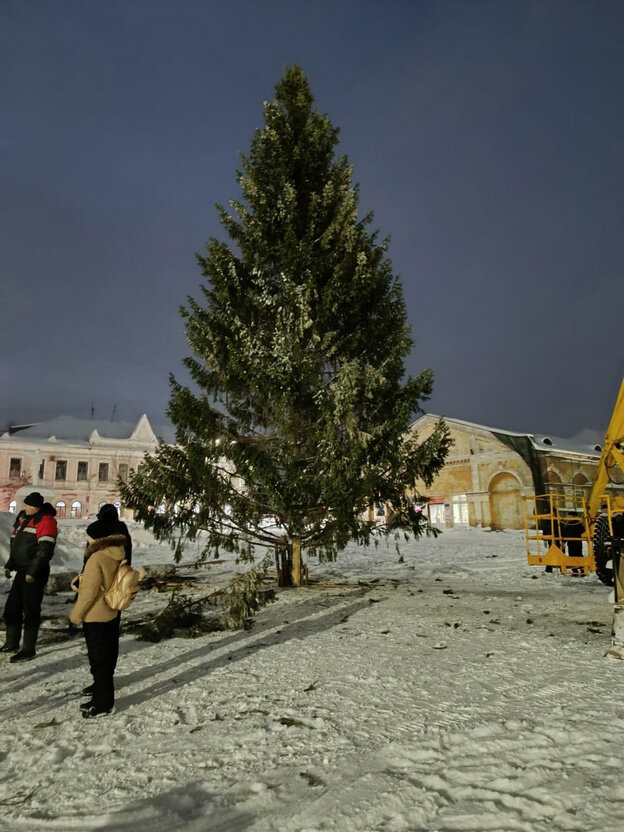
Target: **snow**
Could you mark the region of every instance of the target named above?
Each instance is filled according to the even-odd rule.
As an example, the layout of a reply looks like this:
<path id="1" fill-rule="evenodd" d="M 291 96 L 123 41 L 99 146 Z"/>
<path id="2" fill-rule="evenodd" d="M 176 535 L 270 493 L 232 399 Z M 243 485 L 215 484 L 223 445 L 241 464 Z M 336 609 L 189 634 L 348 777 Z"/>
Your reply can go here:
<path id="1" fill-rule="evenodd" d="M 45 596 L 44 613 L 49 616 L 36 660 L 21 666 L 2 661 L 3 730 L 0 745 L 0 801 L 3 832 L 78 830 L 221 832 L 339 832 L 547 832 L 616 832 L 624 828 L 624 718 L 621 695 L 624 663 L 603 657 L 610 644 L 611 615 L 607 589 L 594 577 L 568 578 L 526 566 L 523 533 L 455 528 L 434 539 L 401 543 L 402 563 L 393 542 L 366 549 L 352 546 L 333 564 L 310 563 L 311 586 L 279 591 L 277 601 L 261 610 L 252 629 L 148 644 L 123 635 L 117 675 L 117 710 L 113 716 L 87 721 L 78 714 L 79 689 L 90 681 L 82 639 L 60 640 L 53 626 L 66 615 L 69 596 Z M 81 563 L 84 524 L 61 522 L 65 567 Z M 170 551 L 135 527 L 135 563 L 171 560 Z M 210 587 L 240 568 L 231 560 L 207 565 L 195 574 Z M 166 593 L 142 592 L 127 615 L 166 602 Z"/>
<path id="2" fill-rule="evenodd" d="M 554 452 L 561 451 L 599 458 L 604 435 L 590 429 L 581 430 L 574 438 L 563 438 L 545 434 L 521 433 L 475 423 L 446 416 L 442 416 L 430 413 L 424 413 L 412 426 L 418 424 L 423 417 L 429 417 L 436 420 L 443 418 L 449 426 L 458 425 L 466 427 L 514 437 L 523 437 L 531 440 L 533 447 L 537 450 L 547 449 Z"/>
<path id="3" fill-rule="evenodd" d="M 20 426 L 14 426 L 10 435 L 7 429 L 3 435 L 3 439 L 14 439 L 19 442 L 26 440 L 40 444 L 41 440 L 54 441 L 68 441 L 74 445 L 92 445 L 94 431 L 100 440 L 113 439 L 134 439 L 145 442 L 154 442 L 158 436 L 169 442 L 175 441 L 175 434 L 172 426 L 167 423 L 153 427 L 145 413 L 136 422 L 88 419 L 84 419 L 62 415 L 46 421 Z"/>

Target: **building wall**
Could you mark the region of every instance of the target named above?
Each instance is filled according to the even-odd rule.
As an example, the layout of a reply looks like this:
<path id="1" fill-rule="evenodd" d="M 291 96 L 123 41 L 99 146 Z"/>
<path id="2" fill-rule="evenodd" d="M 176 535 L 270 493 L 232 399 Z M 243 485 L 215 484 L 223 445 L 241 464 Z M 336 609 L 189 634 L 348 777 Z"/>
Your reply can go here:
<path id="1" fill-rule="evenodd" d="M 415 493 L 430 498 L 430 514 L 437 524 L 483 526 L 495 529 L 524 527 L 524 497 L 534 495 L 535 491 L 531 469 L 521 456 L 502 442 L 488 428 L 460 423 L 446 419 L 453 443 L 444 467 L 429 488 L 421 480 L 415 484 Z M 580 495 L 588 496 L 593 482 L 598 460 L 587 455 L 569 453 L 545 447 L 537 453 L 547 490 L 553 490 L 562 493 L 569 489 Z M 424 415 L 411 427 L 421 442 L 432 433 L 437 417 Z M 440 505 L 445 508 L 443 518 Z"/>
<path id="2" fill-rule="evenodd" d="M 142 416 L 141 429 L 139 437 L 123 439 L 111 439 L 94 434 L 88 442 L 76 442 L 51 438 L 34 440 L 19 434 L 0 436 L 0 511 L 10 511 L 15 507 L 19 511 L 24 496 L 34 490 L 40 491 L 46 500 L 56 506 L 60 516 L 72 517 L 72 504 L 80 503 L 74 509 L 74 513 L 83 517 L 96 514 L 101 503 L 119 503 L 121 517 L 129 514 L 121 504 L 117 482 L 120 475 L 124 477 L 139 466 L 146 452 L 152 453 L 156 445 L 156 439 L 146 419 Z M 16 460 L 19 460 L 19 475 L 17 471 Z"/>
<path id="3" fill-rule="evenodd" d="M 540 465 L 543 479 L 548 491 L 563 493 L 572 486 L 576 495 L 588 497 L 596 474 L 597 460 L 584 460 L 580 458 L 568 458 L 547 450 L 539 453 Z"/>

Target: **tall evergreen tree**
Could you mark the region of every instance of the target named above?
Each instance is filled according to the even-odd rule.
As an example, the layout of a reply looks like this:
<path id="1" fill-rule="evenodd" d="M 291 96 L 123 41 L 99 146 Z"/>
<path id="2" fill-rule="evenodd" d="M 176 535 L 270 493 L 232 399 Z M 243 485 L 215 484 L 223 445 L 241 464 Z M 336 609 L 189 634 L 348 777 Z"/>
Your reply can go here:
<path id="1" fill-rule="evenodd" d="M 404 359 L 412 347 L 401 286 L 387 256 L 387 243 L 368 230 L 372 216 L 358 219 L 358 192 L 346 157 L 334 155 L 339 131 L 316 108 L 305 76 L 296 65 L 288 69 L 276 87 L 275 101 L 265 104 L 265 127 L 256 131 L 237 177 L 244 199 L 216 209 L 231 243 L 211 239 L 199 261 L 205 280 L 202 303 L 190 298 L 182 311 L 193 356 L 185 360 L 195 391 L 170 378 L 172 391 L 168 413 L 176 428 L 176 445 L 161 444 L 122 491 L 125 500 L 160 539 L 194 539 L 201 530 L 208 532 L 206 551 L 230 550 L 249 555 L 252 545 L 279 546 L 290 555 L 292 582 L 302 581 L 301 549 L 310 548 L 331 559 L 350 539 L 363 542 L 380 529 L 367 519 L 370 505 L 389 502 L 396 518 L 418 535 L 425 523 L 412 509 L 405 492 L 419 477 L 428 483 L 443 464 L 449 441 L 444 423 L 420 446 L 406 431 L 411 418 L 433 389 L 430 370 L 404 381 Z M 283 529 L 266 528 L 262 518 L 279 515 Z"/>

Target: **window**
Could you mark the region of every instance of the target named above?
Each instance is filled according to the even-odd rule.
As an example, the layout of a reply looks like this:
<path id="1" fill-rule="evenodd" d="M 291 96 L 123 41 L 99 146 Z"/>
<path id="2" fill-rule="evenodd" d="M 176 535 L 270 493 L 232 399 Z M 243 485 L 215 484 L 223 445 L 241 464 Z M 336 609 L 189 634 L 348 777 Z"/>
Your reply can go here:
<path id="1" fill-rule="evenodd" d="M 9 504 L 9 513 L 13 514 L 16 512 L 17 504 L 15 500 L 12 500 Z"/>
<path id="2" fill-rule="evenodd" d="M 82 512 L 82 507 L 80 501 L 74 501 L 71 506 L 71 517 L 75 519 L 80 519 Z"/>
<path id="3" fill-rule="evenodd" d="M 443 501 L 442 503 L 430 503 L 428 507 L 430 523 L 433 525 L 441 526 L 445 526 L 445 509 Z"/>
<path id="4" fill-rule="evenodd" d="M 10 467 L 9 476 L 11 479 L 20 478 L 21 474 L 21 458 L 10 458 Z"/>
<path id="5" fill-rule="evenodd" d="M 99 464 L 98 475 L 98 482 L 107 482 L 109 478 L 109 464 L 106 462 L 102 462 Z"/>
<path id="6" fill-rule="evenodd" d="M 46 461 L 42 460 L 39 467 L 39 472 L 38 476 L 40 481 L 44 480 L 45 470 L 45 462 Z"/>
<path id="7" fill-rule="evenodd" d="M 85 461 L 78 461 L 77 466 L 77 481 L 82 482 L 87 481 L 88 475 L 88 463 Z"/>
<path id="8" fill-rule="evenodd" d="M 56 505 L 57 518 L 64 519 L 66 516 L 66 505 L 64 501 L 59 501 Z"/>
<path id="9" fill-rule="evenodd" d="M 60 461 L 56 461 L 55 478 L 56 481 L 62 481 L 66 480 L 67 466 L 67 461 L 63 460 L 58 460 Z"/>
<path id="10" fill-rule="evenodd" d="M 548 469 L 544 475 L 544 482 L 546 486 L 546 492 L 550 494 L 564 494 L 564 487 L 562 483 L 562 480 L 558 473 L 551 469 Z"/>
<path id="11" fill-rule="evenodd" d="M 452 507 L 453 523 L 459 525 L 469 525 L 469 513 L 467 495 L 465 494 L 461 494 L 459 495 L 454 495 L 451 499 Z"/>
<path id="12" fill-rule="evenodd" d="M 120 463 L 119 466 L 119 477 L 123 482 L 127 482 L 129 468 L 128 464 Z"/>

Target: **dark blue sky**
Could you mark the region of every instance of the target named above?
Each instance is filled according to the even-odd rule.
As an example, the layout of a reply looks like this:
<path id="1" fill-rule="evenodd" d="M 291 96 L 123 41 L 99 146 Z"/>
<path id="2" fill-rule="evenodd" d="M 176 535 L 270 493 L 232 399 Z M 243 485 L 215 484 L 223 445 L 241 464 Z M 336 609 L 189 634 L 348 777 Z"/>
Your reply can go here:
<path id="1" fill-rule="evenodd" d="M 189 294 L 199 297 L 200 274 L 194 258 L 210 236 L 224 237 L 213 206 L 239 196 L 233 174 L 285 66 L 298 62 L 307 74 L 318 105 L 341 130 L 341 151 L 349 157 L 361 188 L 361 212 L 375 211 L 375 226 L 391 239 L 390 256 L 403 283 L 415 344 L 406 369 L 413 374 L 430 365 L 437 379 L 429 411 L 513 430 L 571 436 L 586 428 L 604 430 L 624 371 L 624 163 L 624 4 L 620 2 L 497 2 L 393 0 L 227 0 L 1 0 L 0 43 L 3 178 L 0 253 L 3 316 L 0 331 L 0 417 L 17 421 L 66 414 L 108 418 L 131 419 L 146 410 L 158 423 L 168 400 L 168 372 L 180 373 L 186 349 L 179 308 Z"/>

